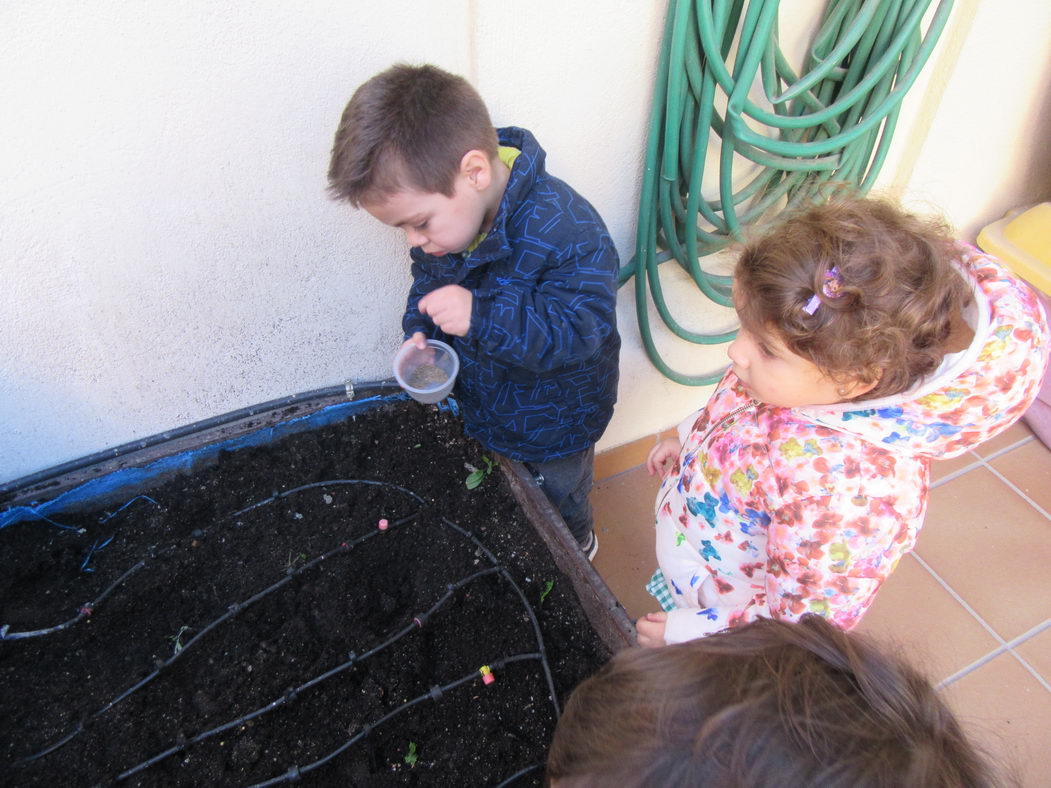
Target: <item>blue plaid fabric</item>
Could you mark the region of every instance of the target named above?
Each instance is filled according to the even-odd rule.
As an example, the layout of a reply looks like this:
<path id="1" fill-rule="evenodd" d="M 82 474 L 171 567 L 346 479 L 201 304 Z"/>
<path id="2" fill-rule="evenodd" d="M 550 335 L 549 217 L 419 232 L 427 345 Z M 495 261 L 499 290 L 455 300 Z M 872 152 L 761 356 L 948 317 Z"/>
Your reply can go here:
<path id="1" fill-rule="evenodd" d="M 461 363 L 455 389 L 463 414 L 466 432 L 490 449 L 520 461 L 547 461 L 582 451 L 595 443 L 608 425 L 616 398 L 620 341 L 615 314 L 619 259 L 608 232 L 594 208 L 567 184 L 545 172 L 545 153 L 531 133 L 518 127 L 498 128 L 499 144 L 520 149 L 489 235 L 471 252 L 433 257 L 414 247 L 411 251 L 413 280 L 402 325 L 406 338 L 418 331 L 454 345 Z M 447 337 L 416 309 L 419 299 L 429 291 L 454 283 L 473 291 L 471 327 L 466 337 Z"/>
<path id="2" fill-rule="evenodd" d="M 661 569 L 657 569 L 653 574 L 645 589 L 657 600 L 663 611 L 667 612 L 675 610 L 676 606 L 673 600 L 667 583 Z"/>

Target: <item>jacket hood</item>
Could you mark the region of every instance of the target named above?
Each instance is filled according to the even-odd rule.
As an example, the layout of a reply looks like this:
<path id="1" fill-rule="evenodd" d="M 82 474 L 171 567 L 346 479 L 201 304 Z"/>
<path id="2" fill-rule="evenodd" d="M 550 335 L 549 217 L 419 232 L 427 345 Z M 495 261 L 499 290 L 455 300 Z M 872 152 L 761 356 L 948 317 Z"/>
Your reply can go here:
<path id="1" fill-rule="evenodd" d="M 517 148 L 520 152 L 514 163 L 499 206 L 491 227 L 483 241 L 470 252 L 464 255 L 463 260 L 468 269 L 507 257 L 512 252 L 507 233 L 507 222 L 515 207 L 521 204 L 536 185 L 538 179 L 545 174 L 546 153 L 530 131 L 517 127 L 497 128 L 499 145 Z"/>
<path id="2" fill-rule="evenodd" d="M 974 297 L 964 316 L 975 333 L 969 348 L 946 357 L 937 371 L 905 393 L 869 401 L 797 410 L 803 417 L 827 427 L 852 434 L 884 448 L 934 459 L 948 459 L 959 455 L 1010 427 L 1029 406 L 1037 394 L 1048 360 L 1048 326 L 1036 296 L 1026 284 L 1009 274 L 997 260 L 961 243 L 956 263 L 958 272 L 970 281 Z"/>

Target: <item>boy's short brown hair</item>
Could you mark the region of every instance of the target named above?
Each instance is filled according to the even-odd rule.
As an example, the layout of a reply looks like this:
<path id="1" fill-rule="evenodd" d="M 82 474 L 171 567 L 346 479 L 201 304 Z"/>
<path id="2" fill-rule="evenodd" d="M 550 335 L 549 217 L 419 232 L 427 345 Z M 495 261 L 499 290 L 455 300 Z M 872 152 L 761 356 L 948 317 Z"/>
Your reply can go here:
<path id="1" fill-rule="evenodd" d="M 942 220 L 915 216 L 886 200 L 841 195 L 825 203 L 793 211 L 762 235 L 744 245 L 735 270 L 735 300 L 743 327 L 758 334 L 774 334 L 789 350 L 811 361 L 834 381 L 878 382 L 858 400 L 870 399 L 902 393 L 939 367 L 951 334 L 971 296 L 970 288 L 951 263 L 956 253 L 952 236 Z M 821 292 L 827 272 L 836 268 L 842 283 L 838 298 L 829 298 Z M 820 302 L 810 315 L 804 307 L 816 293 Z"/>
<path id="2" fill-rule="evenodd" d="M 574 691 L 557 726 L 548 761 L 548 776 L 559 788 L 719 786 L 759 788 L 780 786 L 961 788 L 994 785 L 994 777 L 930 682 L 902 661 L 885 654 L 861 636 L 845 633 L 818 616 L 805 615 L 798 624 L 764 619 L 701 639 L 655 649 L 626 649 Z"/>
<path id="3" fill-rule="evenodd" d="M 336 198 L 349 201 L 354 206 L 384 198 L 406 188 L 451 196 L 463 156 L 470 150 L 480 150 L 491 158 L 497 154 L 497 138 L 486 107 L 475 89 L 464 79 L 431 65 L 417 66 L 398 64 L 366 81 L 357 89 L 344 111 L 335 137 L 328 177 L 330 193 Z"/>

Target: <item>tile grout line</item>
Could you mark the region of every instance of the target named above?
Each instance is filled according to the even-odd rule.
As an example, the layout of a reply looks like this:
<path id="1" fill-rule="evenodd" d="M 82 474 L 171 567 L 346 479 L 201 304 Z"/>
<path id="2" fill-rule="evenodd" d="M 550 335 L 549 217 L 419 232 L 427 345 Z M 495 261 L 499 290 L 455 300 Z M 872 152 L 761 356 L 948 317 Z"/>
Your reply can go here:
<path id="1" fill-rule="evenodd" d="M 995 468 L 983 460 L 982 464 L 1040 513 L 1046 518 L 1051 520 L 1051 513 L 1048 513 L 1043 507 L 1038 504 L 1027 494 Z"/>
<path id="2" fill-rule="evenodd" d="M 937 684 L 936 689 L 941 689 L 985 664 L 1001 654 L 1009 650 L 1007 642 L 925 561 L 921 558 L 917 551 L 910 553 L 924 569 L 994 638 L 999 645 L 996 649 L 982 657 L 973 663 L 962 668 Z"/>
<path id="3" fill-rule="evenodd" d="M 958 478 L 975 469 L 982 467 L 981 461 L 976 457 L 975 461 L 962 468 L 952 472 L 930 484 L 930 489 L 932 490 Z"/>
<path id="4" fill-rule="evenodd" d="M 975 459 L 962 468 L 956 470 L 930 484 L 930 489 L 934 489 L 958 478 L 973 470 L 986 464 L 987 461 L 996 459 L 1007 453 L 1019 448 L 1035 439 L 1035 435 L 1029 435 L 1013 443 L 998 450 L 986 458 L 976 454 L 972 449 L 971 453 Z"/>
<path id="5" fill-rule="evenodd" d="M 910 554 L 934 577 L 936 581 L 946 589 L 954 599 L 960 603 L 1000 644 L 1006 647 L 1007 643 L 959 594 L 915 551 Z"/>
<path id="6" fill-rule="evenodd" d="M 1005 644 L 1009 648 L 1013 648 L 1025 642 L 1046 630 L 1051 628 L 1051 618 L 1036 625 L 1020 635 L 1017 636 Z"/>
<path id="7" fill-rule="evenodd" d="M 1049 691 L 1051 691 L 1051 684 L 1020 654 L 1014 650 L 1016 646 L 1020 645 L 1046 630 L 1051 629 L 1051 619 L 1048 619 L 1013 639 L 1006 644 L 1009 651 L 1014 657 L 1020 661 L 1027 670 Z"/>
<path id="8" fill-rule="evenodd" d="M 1011 649 L 1006 650 L 1036 679 L 1038 683 L 1042 685 L 1047 690 L 1051 693 L 1051 685 L 1039 673 L 1032 665 L 1019 654 Z"/>
<path id="9" fill-rule="evenodd" d="M 614 480 L 639 469 L 646 467 L 644 463 L 637 465 L 604 477 L 601 479 L 594 480 L 593 484 L 596 486 Z"/>
<path id="10" fill-rule="evenodd" d="M 1001 645 L 981 658 L 957 671 L 937 684 L 936 689 L 941 690 L 1005 653 L 1010 654 L 1046 689 L 1051 693 L 1051 684 L 1013 648 L 1051 627 L 1051 619 L 1041 623 L 1009 641 L 1005 641 L 923 558 L 914 550 L 912 555 L 982 627 L 986 629 Z M 975 454 L 976 461 L 944 477 L 931 485 L 931 489 L 958 478 L 977 468 L 985 467 L 1046 518 L 1051 520 L 1051 515 L 993 466 L 990 462 L 1032 441 L 1035 436 L 1030 435 L 985 457 Z"/>
<path id="11" fill-rule="evenodd" d="M 988 653 L 974 662 L 962 668 L 939 682 L 935 685 L 935 689 L 939 691 L 943 690 L 955 682 L 985 665 L 1005 653 L 1013 653 L 1004 645 Z"/>
<path id="12" fill-rule="evenodd" d="M 937 684 L 936 689 L 940 690 L 971 672 L 983 666 L 997 657 L 1007 653 L 1013 656 L 1026 667 L 1043 686 L 1051 692 L 1051 687 L 1027 661 L 1015 651 L 1014 647 L 1020 645 L 1046 630 L 1051 629 L 1051 618 L 1038 624 L 980 658 L 973 663 L 959 670 Z"/>
<path id="13" fill-rule="evenodd" d="M 987 456 L 975 455 L 975 456 L 985 460 L 993 460 L 1034 440 L 1036 436 L 1031 434 L 1022 438 L 1015 442 L 998 450 Z"/>
<path id="14" fill-rule="evenodd" d="M 1028 640 L 1031 640 L 1041 633 L 1046 629 L 1051 629 L 1051 618 L 1046 621 L 1041 622 L 1035 626 L 1029 628 L 1021 635 L 1016 636 L 1004 644 L 1009 648 L 1013 648 L 1016 646 L 1020 646 Z"/>

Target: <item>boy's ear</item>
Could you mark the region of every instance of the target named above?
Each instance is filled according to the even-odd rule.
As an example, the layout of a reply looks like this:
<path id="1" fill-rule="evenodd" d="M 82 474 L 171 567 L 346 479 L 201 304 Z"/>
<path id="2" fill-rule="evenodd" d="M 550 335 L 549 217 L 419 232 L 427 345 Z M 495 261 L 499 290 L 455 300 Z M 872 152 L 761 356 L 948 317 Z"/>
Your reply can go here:
<path id="1" fill-rule="evenodd" d="M 471 187 L 481 191 L 487 189 L 492 180 L 492 165 L 487 155 L 481 150 L 474 149 L 465 153 L 461 161 L 460 174 Z"/>

